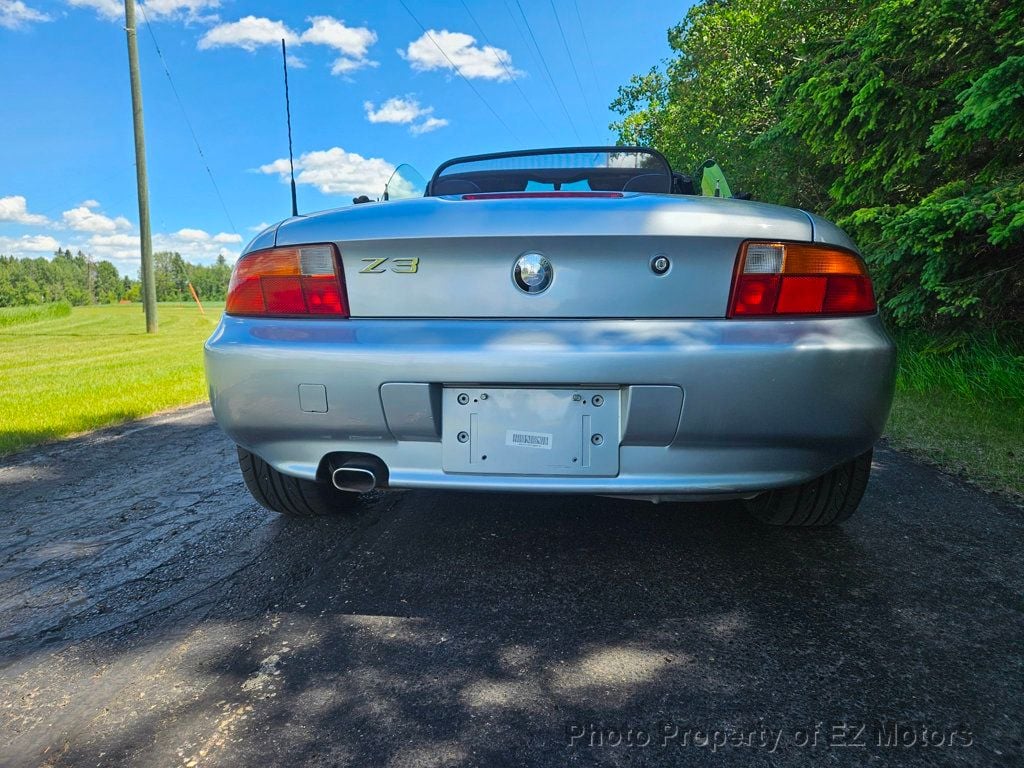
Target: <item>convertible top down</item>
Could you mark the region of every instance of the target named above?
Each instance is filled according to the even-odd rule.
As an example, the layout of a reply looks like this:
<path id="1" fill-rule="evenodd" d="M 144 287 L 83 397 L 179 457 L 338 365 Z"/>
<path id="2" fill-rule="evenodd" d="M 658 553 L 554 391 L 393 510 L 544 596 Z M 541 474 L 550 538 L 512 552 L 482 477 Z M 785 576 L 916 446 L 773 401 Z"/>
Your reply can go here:
<path id="1" fill-rule="evenodd" d="M 757 518 L 773 524 L 822 525 L 839 522 L 854 512 L 867 483 L 872 448 L 888 415 L 894 379 L 894 349 L 877 313 L 870 278 L 854 244 L 832 223 L 803 211 L 728 197 L 728 185 L 673 172 L 661 154 L 638 146 L 506 152 L 451 160 L 439 167 L 419 197 L 415 186 L 393 178 L 385 201 L 290 218 L 258 234 L 235 265 L 224 317 L 205 347 L 211 402 L 218 422 L 237 444 L 245 482 L 262 505 L 285 514 L 323 514 L 345 507 L 371 488 L 433 488 L 599 494 L 665 501 L 740 497 Z"/>

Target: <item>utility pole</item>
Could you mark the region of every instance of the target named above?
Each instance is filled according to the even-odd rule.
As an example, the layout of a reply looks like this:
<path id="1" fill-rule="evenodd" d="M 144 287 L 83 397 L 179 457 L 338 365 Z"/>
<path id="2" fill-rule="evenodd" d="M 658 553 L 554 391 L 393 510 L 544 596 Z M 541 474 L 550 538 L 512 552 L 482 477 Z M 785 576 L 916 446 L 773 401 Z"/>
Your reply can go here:
<path id="1" fill-rule="evenodd" d="M 142 295 L 146 321 L 146 333 L 157 333 L 158 327 L 152 249 L 144 134 L 142 98 L 137 43 L 135 12 L 135 0 L 124 0 L 132 102 L 137 178 L 137 186 L 141 251 L 141 269 Z"/>
<path id="2" fill-rule="evenodd" d="M 95 283 L 93 273 L 93 260 L 91 255 L 85 255 L 86 267 L 86 287 L 89 304 L 97 304 L 97 298 L 95 294 Z"/>

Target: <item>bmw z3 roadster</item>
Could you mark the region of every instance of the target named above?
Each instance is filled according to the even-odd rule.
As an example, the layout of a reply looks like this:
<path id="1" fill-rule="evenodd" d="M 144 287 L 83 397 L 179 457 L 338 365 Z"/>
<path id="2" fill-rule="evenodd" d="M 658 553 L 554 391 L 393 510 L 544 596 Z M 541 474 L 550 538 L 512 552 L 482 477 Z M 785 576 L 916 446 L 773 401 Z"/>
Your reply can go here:
<path id="1" fill-rule="evenodd" d="M 742 499 L 755 518 L 776 525 L 819 526 L 841 522 L 856 510 L 868 481 L 873 445 L 884 428 L 893 392 L 895 351 L 878 315 L 870 277 L 852 241 L 834 224 L 804 211 L 728 197 L 718 184 L 710 195 L 653 150 L 628 146 L 515 152 L 459 158 L 443 163 L 418 195 L 290 218 L 258 234 L 234 266 L 224 316 L 204 349 L 211 403 L 218 423 L 236 444 L 243 478 L 258 503 L 284 515 L 320 515 L 344 508 L 373 488 L 592 494 L 663 501 Z"/>

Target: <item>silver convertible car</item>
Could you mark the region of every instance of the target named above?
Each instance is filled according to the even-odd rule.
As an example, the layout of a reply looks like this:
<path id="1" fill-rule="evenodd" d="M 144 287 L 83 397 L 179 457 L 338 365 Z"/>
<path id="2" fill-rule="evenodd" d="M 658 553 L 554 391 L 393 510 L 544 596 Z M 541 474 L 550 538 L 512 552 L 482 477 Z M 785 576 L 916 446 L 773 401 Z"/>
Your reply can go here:
<path id="1" fill-rule="evenodd" d="M 288 219 L 258 234 L 234 266 L 224 317 L 204 348 L 211 403 L 219 425 L 237 444 L 242 476 L 257 502 L 288 515 L 320 515 L 342 509 L 373 488 L 594 494 L 659 501 L 742 499 L 755 518 L 775 525 L 816 526 L 838 523 L 853 514 L 867 485 L 873 445 L 885 425 L 893 392 L 895 351 L 877 312 L 872 283 L 854 245 L 836 225 L 805 211 L 736 199 L 673 171 L 659 153 L 634 146 L 504 152 L 442 163 L 418 196 L 380 201 Z"/>

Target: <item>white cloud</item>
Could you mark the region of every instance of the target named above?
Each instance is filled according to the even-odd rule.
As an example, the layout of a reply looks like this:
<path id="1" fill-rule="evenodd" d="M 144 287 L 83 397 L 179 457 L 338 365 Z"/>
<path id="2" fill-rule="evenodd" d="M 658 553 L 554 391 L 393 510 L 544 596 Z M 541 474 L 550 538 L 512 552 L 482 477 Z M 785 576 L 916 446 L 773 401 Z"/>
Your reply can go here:
<path id="1" fill-rule="evenodd" d="M 411 124 L 423 117 L 418 124 L 410 125 L 410 132 L 417 135 L 431 131 L 448 125 L 448 120 L 432 116 L 433 107 L 424 107 L 415 99 L 411 97 L 392 97 L 378 107 L 369 101 L 364 102 L 364 108 L 368 120 L 372 123 L 403 124 Z"/>
<path id="2" fill-rule="evenodd" d="M 347 152 L 338 146 L 327 150 L 304 153 L 295 162 L 296 182 L 313 186 L 325 194 L 351 195 L 372 194 L 381 191 L 394 170 L 394 165 L 380 158 L 365 158 L 358 154 Z M 288 182 L 289 176 L 289 164 L 287 158 L 282 158 L 261 166 L 257 169 L 264 174 L 279 175 L 282 181 Z"/>
<path id="3" fill-rule="evenodd" d="M 215 21 L 217 16 L 204 15 L 203 12 L 215 9 L 220 6 L 219 0 L 146 0 L 145 5 L 146 16 L 153 21 L 158 20 L 183 18 L 190 21 Z"/>
<path id="4" fill-rule="evenodd" d="M 239 249 L 226 246 L 239 244 L 242 238 L 236 234 L 222 232 L 212 235 L 204 230 L 193 228 L 183 228 L 173 233 L 154 233 L 152 240 L 154 252 L 177 251 L 188 261 L 195 263 L 212 262 L 218 255 L 224 255 L 227 260 L 232 261 L 237 258 Z M 112 260 L 123 273 L 137 268 L 140 258 L 140 239 L 138 234 L 117 233 L 108 235 L 94 234 L 84 242 L 70 246 L 74 250 L 80 249 L 98 259 Z"/>
<path id="5" fill-rule="evenodd" d="M 68 4 L 73 7 L 86 8 L 91 8 L 99 15 L 107 19 L 114 20 L 124 17 L 124 8 L 123 4 L 117 0 L 67 0 Z"/>
<path id="6" fill-rule="evenodd" d="M 289 68 L 294 69 L 303 69 L 307 68 L 305 61 L 294 55 L 288 54 L 286 58 L 287 62 Z"/>
<path id="7" fill-rule="evenodd" d="M 0 236 L 0 252 L 7 255 L 22 256 L 28 254 L 35 255 L 39 253 L 54 252 L 59 246 L 58 242 L 53 236 L 36 234 L 38 235 L 24 235 L 18 238 Z"/>
<path id="8" fill-rule="evenodd" d="M 13 195 L 5 197 L 0 197 L 0 222 L 7 222 L 19 224 L 36 225 L 49 223 L 44 215 L 30 213 L 27 209 L 27 202 L 25 196 Z"/>
<path id="9" fill-rule="evenodd" d="M 251 52 L 262 46 L 278 45 L 283 38 L 290 46 L 313 45 L 326 46 L 341 55 L 332 64 L 332 74 L 344 74 L 366 66 L 377 66 L 377 62 L 367 59 L 368 50 L 377 40 L 377 33 L 365 27 L 348 27 L 343 21 L 330 16 L 315 16 L 308 19 L 310 26 L 300 34 L 287 26 L 284 22 L 263 17 L 247 16 L 237 21 L 219 24 L 206 32 L 198 43 L 198 47 L 204 50 L 218 47 L 235 46 Z M 306 64 L 297 58 L 288 62 L 300 69 Z"/>
<path id="10" fill-rule="evenodd" d="M 60 247 L 76 252 L 80 250 L 97 260 L 108 260 L 115 264 L 121 273 L 134 275 L 140 261 L 140 239 L 131 222 L 122 216 L 111 217 L 104 214 L 98 201 L 91 198 L 64 212 L 60 222 L 49 221 L 46 217 L 28 212 L 25 198 L 21 196 L 0 197 L 0 221 L 16 224 L 45 225 L 55 230 L 20 236 L 0 236 L 0 254 L 24 258 L 49 255 Z M 223 255 L 229 262 L 237 259 L 243 237 L 237 233 L 227 232 L 211 233 L 203 229 L 186 227 L 170 233 L 154 233 L 153 238 L 154 251 L 178 251 L 186 260 L 196 263 L 208 263 Z M 262 222 L 257 229 L 267 228 Z"/>
<path id="11" fill-rule="evenodd" d="M 410 132 L 415 135 L 419 135 L 425 133 L 447 126 L 449 122 L 446 118 L 428 117 L 425 121 L 410 127 Z"/>
<path id="12" fill-rule="evenodd" d="M 0 27 L 10 29 L 16 29 L 33 22 L 43 22 L 53 20 L 49 15 L 30 7 L 20 0 L 0 0 Z"/>
<path id="13" fill-rule="evenodd" d="M 363 102 L 368 120 L 373 123 L 408 124 L 421 116 L 430 114 L 433 110 L 429 107 L 423 108 L 416 99 L 410 98 L 392 97 L 386 101 L 378 108 L 370 101 Z"/>
<path id="14" fill-rule="evenodd" d="M 331 72 L 332 75 L 344 75 L 367 66 L 373 67 L 377 67 L 379 63 L 375 61 L 364 59 L 360 60 L 343 57 L 338 57 L 332 65 Z"/>
<path id="15" fill-rule="evenodd" d="M 181 229 L 175 234 L 184 241 L 188 241 L 192 242 L 210 240 L 210 235 L 205 231 L 200 229 L 186 228 Z"/>
<path id="16" fill-rule="evenodd" d="M 250 15 L 234 22 L 220 24 L 207 31 L 199 40 L 198 48 L 204 50 L 218 47 L 235 46 L 251 52 L 264 45 L 279 45 L 282 39 L 291 44 L 296 44 L 299 38 L 297 34 L 282 22 Z"/>
<path id="17" fill-rule="evenodd" d="M 316 16 L 309 19 L 311 26 L 302 34 L 302 42 L 326 45 L 354 58 L 364 58 L 369 47 L 378 40 L 376 33 L 364 27 L 347 27 L 343 21 L 329 16 Z"/>
<path id="18" fill-rule="evenodd" d="M 476 39 L 468 34 L 443 30 L 439 31 L 431 29 L 409 44 L 405 51 L 398 50 L 400 55 L 408 61 L 413 69 L 418 71 L 443 70 L 458 71 L 467 78 L 478 78 L 502 81 L 509 80 L 509 72 L 514 77 L 524 74 L 512 66 L 511 56 L 506 50 L 488 45 L 481 47 L 476 45 Z"/>
<path id="19" fill-rule="evenodd" d="M 179 19 L 190 21 L 209 21 L 216 17 L 204 16 L 202 12 L 219 7 L 219 0 L 149 0 L 144 3 L 146 15 L 138 14 L 143 22 L 147 18 L 153 21 Z M 119 0 L 67 0 L 68 4 L 74 7 L 89 8 L 105 19 L 120 20 L 124 18 L 124 4 Z"/>
<path id="20" fill-rule="evenodd" d="M 239 245 L 242 240 L 241 236 L 234 233 L 221 232 L 212 235 L 201 229 L 184 228 L 173 233 L 153 235 L 153 243 L 154 251 L 178 251 L 186 260 L 194 262 L 212 261 L 219 255 L 224 255 L 229 261 L 237 258 L 239 249 L 225 247 L 229 245 Z"/>
<path id="21" fill-rule="evenodd" d="M 63 212 L 62 217 L 64 224 L 75 231 L 93 233 L 111 233 L 121 230 L 129 230 L 132 226 L 131 222 L 122 216 L 112 218 L 96 210 L 98 206 L 94 200 L 88 200 L 80 206 Z"/>
<path id="22" fill-rule="evenodd" d="M 24 258 L 34 258 L 41 255 L 49 256 L 59 248 L 67 248 L 73 252 L 82 251 L 96 260 L 108 260 L 115 264 L 121 274 L 135 275 L 140 261 L 140 241 L 138 233 L 113 233 L 109 234 L 93 234 L 84 240 L 59 238 L 46 234 L 36 234 L 13 237 L 0 236 L 0 254 Z M 222 232 L 211 235 L 203 230 L 186 228 L 170 233 L 154 233 L 153 238 L 153 251 L 177 251 L 187 260 L 193 263 L 211 263 L 222 254 L 230 263 L 238 258 L 242 238 L 238 234 Z"/>
<path id="23" fill-rule="evenodd" d="M 87 242 L 90 245 L 97 248 L 130 248 L 136 252 L 140 249 L 140 237 L 137 235 L 123 234 L 101 235 L 96 234 L 90 237 Z"/>

